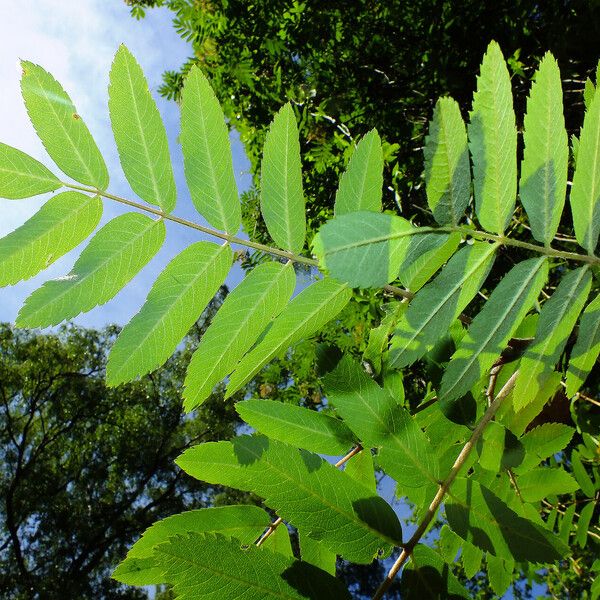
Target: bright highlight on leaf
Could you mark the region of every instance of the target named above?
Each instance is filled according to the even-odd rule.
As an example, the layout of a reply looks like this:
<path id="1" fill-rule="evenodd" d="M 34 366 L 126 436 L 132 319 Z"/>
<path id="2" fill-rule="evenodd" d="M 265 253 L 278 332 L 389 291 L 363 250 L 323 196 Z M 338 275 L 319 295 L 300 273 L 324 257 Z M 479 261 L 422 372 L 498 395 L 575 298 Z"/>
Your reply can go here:
<path id="1" fill-rule="evenodd" d="M 257 266 L 246 277 L 228 296 L 204 335 L 188 367 L 185 383 L 184 398 L 184 407 L 189 411 L 203 402 L 210 394 L 214 386 L 231 373 L 270 322 L 285 308 L 294 290 L 296 280 L 292 264 L 284 265 L 280 263 L 272 262 Z"/>
<path id="2" fill-rule="evenodd" d="M 515 206 L 517 169 L 516 162 L 517 136 L 510 78 L 500 47 L 496 42 L 491 42 L 482 62 L 480 74 L 477 79 L 477 91 L 474 96 L 468 129 L 469 145 L 473 162 L 475 205 L 478 219 L 485 230 L 502 235 L 509 222 Z"/>
<path id="3" fill-rule="evenodd" d="M 78 113 L 70 98 L 57 81 L 41 67 L 23 60 L 21 64 L 23 72 L 21 83 L 22 93 L 29 117 L 41 141 L 51 157 L 61 170 L 76 181 L 104 190 L 108 187 L 109 178 L 105 163 L 87 127 Z"/>
<path id="4" fill-rule="evenodd" d="M 372 211 L 377 212 L 381 211 L 381 207 L 383 180 L 383 155 L 380 138 L 376 130 L 371 130 L 358 143 L 351 157 L 347 168 L 341 177 L 336 195 L 334 210 L 336 216 L 357 211 Z"/>
<path id="5" fill-rule="evenodd" d="M 296 121 L 292 106 L 288 103 L 276 114 L 265 139 L 261 172 L 261 212 L 270 235 L 279 247 L 297 253 L 302 250 L 306 233 L 305 216 L 305 203 L 302 182 L 300 151 Z"/>
<path id="6" fill-rule="evenodd" d="M 140 312 L 123 328 L 111 350 L 107 365 L 107 383 L 112 386 L 132 380 L 157 368 L 168 359 L 224 281 L 232 264 L 232 252 L 228 245 L 219 246 L 209 242 L 197 242 L 187 248 L 174 258 L 156 280 Z"/>
<path id="7" fill-rule="evenodd" d="M 5 144 L 0 143 L 0 197 L 8 199 L 21 199 L 56 190 L 62 186 L 61 182 L 42 164 L 22 151 Z"/>
<path id="8" fill-rule="evenodd" d="M 155 103 L 150 93 L 146 79 L 141 68 L 133 56 L 125 46 L 121 45 L 115 56 L 110 74 L 109 97 L 109 109 L 113 131 L 124 173 L 134 192 L 146 202 L 160 206 L 167 213 L 174 209 L 176 201 L 176 191 L 165 128 Z"/>
<path id="9" fill-rule="evenodd" d="M 95 235 L 76 261 L 72 270 L 67 276 L 47 282 L 27 298 L 17 318 L 17 325 L 21 327 L 46 327 L 74 317 L 110 300 L 151 260 L 161 247 L 165 238 L 165 224 L 138 213 L 126 213 L 110 221 Z"/>
<path id="10" fill-rule="evenodd" d="M 31 218 L 24 224 L 0 240 L 0 286 L 13 285 L 21 280 L 28 279 L 45 269 L 59 258 L 74 248 L 93 232 L 98 224 L 102 214 L 102 203 L 98 197 L 91 197 L 75 192 L 63 192 L 53 197 Z"/>
<path id="11" fill-rule="evenodd" d="M 193 203 L 200 214 L 215 228 L 233 234 L 238 232 L 241 222 L 241 211 L 234 174 L 229 136 L 223 113 L 216 97 L 207 79 L 197 66 L 193 66 L 188 75 L 183 88 L 181 98 L 181 140 L 184 162 L 185 175 Z"/>

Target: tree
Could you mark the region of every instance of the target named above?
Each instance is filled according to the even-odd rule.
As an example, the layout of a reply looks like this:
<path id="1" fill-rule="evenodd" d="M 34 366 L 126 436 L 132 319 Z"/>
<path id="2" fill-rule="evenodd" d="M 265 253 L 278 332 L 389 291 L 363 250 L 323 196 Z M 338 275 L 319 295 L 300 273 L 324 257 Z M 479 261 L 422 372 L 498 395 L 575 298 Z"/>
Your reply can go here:
<path id="1" fill-rule="evenodd" d="M 175 462 L 189 474 L 211 485 L 224 485 L 260 496 L 278 516 L 274 521 L 262 508 L 242 505 L 187 511 L 151 525 L 112 575 L 130 585 L 171 584 L 177 596 L 349 598 L 349 593 L 335 576 L 336 556 L 359 565 L 394 555 L 392 567 L 372 597 L 382 599 L 399 572 L 403 597 L 469 596 L 449 567 L 460 549 L 464 570 L 476 574 L 484 560 L 491 589 L 501 595 L 515 577 L 536 578 L 541 564 L 554 569 L 570 558 L 575 541 L 582 549 L 599 535 L 594 520 L 600 479 L 594 413 L 577 413 L 578 403 L 596 407 L 594 378 L 586 382 L 600 351 L 600 315 L 594 274 L 600 262 L 595 252 L 600 232 L 600 202 L 595 191 L 600 171 L 600 96 L 589 82 L 583 128 L 570 149 L 563 118 L 560 71 L 551 53 L 542 58 L 525 110 L 524 148 L 519 148 L 509 72 L 498 43 L 492 42 L 484 56 L 467 128 L 457 102 L 447 97 L 437 101 L 425 146 L 426 202 L 436 226 L 423 226 L 381 210 L 382 145 L 375 131 L 362 137 L 339 183 L 333 214 L 312 241 L 313 259 L 304 255 L 306 225 L 298 131 L 291 103 L 280 108 L 269 129 L 263 150 L 260 206 L 273 246 L 237 238 L 241 217 L 222 110 L 204 74 L 192 67 L 182 91 L 181 139 L 185 171 L 192 201 L 210 228 L 172 217 L 171 177 L 163 126 L 138 64 L 124 46 L 118 50 L 111 74 L 109 107 L 115 138 L 126 177 L 145 204 L 108 194 L 108 172 L 89 132 L 63 88 L 39 66 L 23 62 L 22 92 L 33 124 L 56 164 L 78 183 L 63 182 L 34 159 L 3 145 L 0 195 L 15 199 L 62 188 L 31 220 L 2 241 L 3 274 L 7 283 L 38 272 L 96 228 L 99 197 L 160 217 L 156 221 L 130 211 L 108 223 L 89 242 L 67 278 L 48 282 L 30 296 L 19 314 L 18 324 L 46 326 L 107 300 L 151 258 L 163 241 L 165 219 L 198 229 L 222 242 L 195 242 L 175 257 L 158 277 L 138 314 L 122 329 L 110 352 L 105 373 L 108 386 L 120 386 L 150 373 L 167 360 L 225 278 L 233 262 L 232 243 L 274 256 L 253 268 L 223 303 L 193 354 L 184 381 L 184 406 L 188 412 L 202 406 L 217 383 L 227 379 L 226 398 L 234 398 L 271 360 L 341 316 L 356 287 L 388 299 L 385 318 L 371 334 L 361 362 L 350 353 L 325 352 L 320 379 L 328 408 L 320 411 L 264 399 L 239 399 L 235 410 L 256 433 L 238 435 L 230 441 L 204 442 L 187 449 Z M 392 507 L 376 492 L 375 466 L 397 482 L 396 493 L 411 500 L 418 527 L 408 540 Z M 426 369 L 418 405 L 406 396 L 402 369 L 421 360 Z M 543 418 L 544 411 L 565 396 L 573 403 L 575 427 Z M 293 297 L 296 281 L 293 263 L 318 268 L 322 276 Z M 422 541 L 438 516 L 442 521 L 439 552 Z M 565 201 L 571 208 L 574 238 L 560 228 Z M 298 546 L 292 547 L 284 521 L 298 529 Z M 597 596 L 597 582 L 589 578 L 589 593 Z M 571 187 L 567 189 L 570 161 L 574 168 Z M 321 455 L 340 457 L 333 465 Z M 519 197 L 519 217 L 512 221 Z"/>
<path id="2" fill-rule="evenodd" d="M 182 450 L 199 441 L 229 438 L 240 422 L 231 405 L 222 402 L 222 392 L 216 391 L 207 405 L 190 419 L 182 411 L 180 390 L 187 362 L 197 339 L 225 297 L 219 293 L 198 324 L 198 332 L 158 372 L 116 390 L 105 386 L 104 379 L 107 352 L 119 331 L 115 326 L 99 332 L 68 326 L 55 334 L 37 335 L 4 325 L 0 329 L 0 362 L 2 405 L 0 413 L 0 448 L 2 468 L 0 475 L 0 595 L 5 598 L 145 598 L 147 594 L 132 588 L 126 589 L 108 577 L 115 564 L 142 531 L 155 521 L 186 509 L 212 505 L 220 489 L 195 482 L 174 467 L 173 462 Z"/>

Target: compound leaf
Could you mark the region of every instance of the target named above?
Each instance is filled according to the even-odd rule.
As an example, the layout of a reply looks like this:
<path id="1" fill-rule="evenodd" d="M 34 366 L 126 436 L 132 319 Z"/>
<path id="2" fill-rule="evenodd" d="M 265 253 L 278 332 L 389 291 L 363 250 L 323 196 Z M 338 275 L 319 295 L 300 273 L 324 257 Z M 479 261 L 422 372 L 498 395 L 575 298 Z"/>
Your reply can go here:
<path id="1" fill-rule="evenodd" d="M 516 473 L 523 473 L 538 465 L 543 460 L 563 450 L 569 443 L 574 433 L 574 429 L 564 424 L 558 423 L 545 423 L 532 429 L 520 438 L 522 444 L 526 453 L 523 463 L 514 469 Z"/>
<path id="2" fill-rule="evenodd" d="M 468 127 L 469 142 L 473 163 L 475 204 L 478 219 L 485 230 L 502 235 L 510 220 L 516 200 L 517 168 L 516 162 L 517 136 L 510 78 L 499 44 L 493 41 L 489 45 L 481 66 L 480 74 L 477 79 L 477 91 L 474 96 L 473 107 L 470 117 L 471 121 Z"/>
<path id="3" fill-rule="evenodd" d="M 302 532 L 323 543 L 326 547 L 352 561 L 365 564 L 370 562 L 379 551 L 399 542 L 401 538 L 401 527 L 394 510 L 380 497 L 375 495 L 367 488 L 337 469 L 319 456 L 261 436 L 239 436 L 231 442 L 204 443 L 187 450 L 175 462 L 189 474 L 208 483 L 225 485 L 246 491 L 251 491 L 264 498 L 266 505 L 276 511 L 282 518 L 291 522 Z"/>
<path id="4" fill-rule="evenodd" d="M 270 235 L 281 248 L 297 253 L 302 250 L 306 233 L 305 212 L 305 203 L 302 185 L 302 179 L 300 149 L 295 115 L 291 105 L 287 102 L 275 116 L 265 139 L 261 169 L 261 193 L 260 202 L 262 215 Z"/>
<path id="5" fill-rule="evenodd" d="M 335 216 L 357 211 L 372 211 L 377 212 L 381 211 L 381 207 L 383 180 L 383 155 L 380 137 L 374 128 L 366 134 L 357 145 L 350 159 L 347 169 L 341 176 L 335 200 L 334 212 Z"/>
<path id="6" fill-rule="evenodd" d="M 539 65 L 527 104 L 527 110 L 524 120 L 524 149 L 519 190 L 521 200 L 529 218 L 533 238 L 545 244 L 550 244 L 557 231 L 565 201 L 569 147 L 563 112 L 562 91 L 560 73 L 557 62 L 550 53 L 546 53 Z"/>
<path id="7" fill-rule="evenodd" d="M 41 163 L 23 152 L 0 142 L 0 197 L 8 199 L 21 199 L 56 190 L 62 186 L 58 178 Z"/>
<path id="8" fill-rule="evenodd" d="M 22 327 L 46 327 L 74 317 L 108 301 L 113 297 L 148 263 L 161 247 L 165 238 L 165 226 L 163 220 L 157 221 L 138 213 L 127 213 L 107 222 L 91 240 L 75 263 L 72 270 L 67 276 L 47 282 L 28 297 L 17 318 L 17 326 Z"/>
<path id="9" fill-rule="evenodd" d="M 523 474 L 518 477 L 518 486 L 522 497 L 525 502 L 536 502 L 552 495 L 568 494 L 579 489 L 577 481 L 568 473 L 561 469 L 554 469 L 547 467 L 537 467 Z"/>
<path id="10" fill-rule="evenodd" d="M 150 93 L 146 79 L 140 65 L 125 46 L 121 45 L 116 53 L 110 73 L 109 98 L 108 103 L 112 127 L 122 167 L 126 177 L 135 193 L 146 202 L 160 206 L 166 212 L 173 211 L 176 201 L 176 190 L 170 158 L 166 131 L 157 107 Z"/>
<path id="11" fill-rule="evenodd" d="M 231 150 L 227 127 L 221 107 L 207 79 L 198 67 L 193 65 L 182 89 L 181 119 L 181 141 L 185 175 L 193 203 L 200 214 L 215 228 L 234 234 L 238 231 L 241 223 L 241 211 L 234 174 Z"/>
<path id="12" fill-rule="evenodd" d="M 339 455 L 348 452 L 354 442 L 354 436 L 348 427 L 341 421 L 335 418 L 319 412 L 287 403 L 266 400 L 250 399 L 236 404 L 236 409 L 245 422 L 255 429 L 271 438 L 312 452 L 330 455 Z"/>
<path id="13" fill-rule="evenodd" d="M 215 384 L 231 373 L 244 355 L 251 347 L 265 328 L 285 307 L 294 291 L 295 277 L 293 265 L 274 262 L 262 264 L 253 269 L 246 277 L 227 297 L 204 334 L 189 364 L 185 381 L 184 398 L 184 407 L 189 411 L 203 402 L 211 393 Z"/>
<path id="14" fill-rule="evenodd" d="M 274 321 L 261 342 L 248 354 L 241 361 L 231 377 L 227 389 L 227 398 L 243 386 L 264 366 L 274 358 L 285 352 L 289 347 L 304 338 L 310 336 L 332 319 L 346 306 L 351 296 L 351 290 L 331 278 L 325 278 L 310 285 L 294 298 Z"/>
<path id="15" fill-rule="evenodd" d="M 472 245 L 463 247 L 454 255 L 436 278 L 419 292 L 411 302 L 408 309 L 401 318 L 393 336 L 390 349 L 390 365 L 395 368 L 400 368 L 410 364 L 432 349 L 442 335 L 447 331 L 451 324 L 474 297 L 486 278 L 493 263 L 496 245 L 476 242 Z"/>
<path id="16" fill-rule="evenodd" d="M 22 280 L 28 279 L 46 268 L 60 257 L 74 248 L 93 232 L 99 222 L 102 214 L 102 203 L 99 198 L 69 191 L 61 193 L 51 198 L 37 213 L 21 226 L 0 240 L 0 286 L 13 285 Z"/>
<path id="17" fill-rule="evenodd" d="M 536 300 L 547 278 L 548 268 L 546 259 L 542 257 L 526 260 L 514 266 L 493 291 L 480 313 L 476 316 L 453 356 L 443 376 L 439 396 L 441 405 L 447 410 L 452 402 L 467 393 L 475 382 L 479 380 L 490 367 L 505 347 L 510 338 Z"/>
<path id="18" fill-rule="evenodd" d="M 466 129 L 458 103 L 451 98 L 438 98 L 429 129 L 429 134 L 426 138 L 424 151 L 425 163 L 425 179 L 428 204 L 437 222 L 441 225 L 457 225 L 463 216 L 470 199 L 471 178 Z"/>
<path id="19" fill-rule="evenodd" d="M 397 481 L 401 488 L 415 488 L 437 482 L 441 475 L 439 462 L 432 450 L 431 444 L 414 419 L 403 407 L 399 406 L 389 393 L 368 376 L 355 361 L 346 355 L 340 362 L 335 370 L 326 376 L 324 384 L 328 400 L 333 404 L 346 423 L 366 446 L 379 448 L 377 460 L 386 473 Z"/>
<path id="20" fill-rule="evenodd" d="M 132 380 L 157 368 L 167 360 L 224 281 L 232 264 L 232 252 L 227 244 L 221 246 L 208 242 L 198 242 L 188 247 L 170 262 L 154 283 L 140 312 L 124 327 L 113 346 L 108 359 L 106 377 L 108 385 L 114 386 Z"/>
<path id="21" fill-rule="evenodd" d="M 104 191 L 108 186 L 109 178 L 105 163 L 95 142 L 68 95 L 57 81 L 41 67 L 30 62 L 21 61 L 23 73 L 21 83 L 22 95 L 32 124 L 48 153 L 61 170 L 70 177 L 79 182 Z"/>

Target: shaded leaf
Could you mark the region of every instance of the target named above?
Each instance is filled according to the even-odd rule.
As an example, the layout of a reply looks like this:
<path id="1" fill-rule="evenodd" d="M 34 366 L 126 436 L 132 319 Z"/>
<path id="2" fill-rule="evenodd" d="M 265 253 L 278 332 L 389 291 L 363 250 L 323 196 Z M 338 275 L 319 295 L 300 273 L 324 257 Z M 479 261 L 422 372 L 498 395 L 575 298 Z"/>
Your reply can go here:
<path id="1" fill-rule="evenodd" d="M 102 203 L 99 198 L 69 191 L 61 193 L 51 198 L 37 213 L 21 226 L 0 240 L 0 286 L 13 285 L 22 280 L 28 279 L 45 269 L 59 258 L 74 248 L 90 235 L 99 223 L 102 213 Z"/>
<path id="2" fill-rule="evenodd" d="M 336 554 L 327 549 L 322 543 L 313 539 L 309 536 L 304 534 L 299 534 L 300 550 L 300 556 L 301 560 L 309 563 L 328 573 L 334 577 L 336 573 Z"/>
<path id="3" fill-rule="evenodd" d="M 78 113 L 69 96 L 55 79 L 41 67 L 30 62 L 21 61 L 22 70 L 21 89 L 28 114 L 36 132 L 50 156 L 61 170 L 70 177 L 79 182 L 103 190 L 108 186 L 109 178 L 105 163 L 87 127 Z"/>
<path id="4" fill-rule="evenodd" d="M 585 547 L 587 543 L 588 533 L 590 525 L 594 512 L 596 503 L 593 501 L 586 504 L 581 510 L 577 525 L 576 541 L 581 548 Z"/>
<path id="5" fill-rule="evenodd" d="M 227 244 L 221 246 L 208 242 L 198 242 L 188 247 L 170 262 L 154 283 L 142 308 L 122 330 L 112 348 L 107 362 L 106 379 L 108 385 L 115 386 L 152 371 L 164 363 L 174 351 L 226 278 L 232 263 L 232 252 Z"/>
<path id="6" fill-rule="evenodd" d="M 583 493 L 589 498 L 594 498 L 595 496 L 596 487 L 586 470 L 581 460 L 579 452 L 574 451 L 571 455 L 571 465 L 574 476 Z"/>
<path id="7" fill-rule="evenodd" d="M 192 200 L 199 213 L 215 228 L 233 234 L 238 231 L 241 223 L 241 211 L 234 174 L 229 136 L 222 109 L 207 79 L 198 67 L 193 65 L 187 77 L 181 95 L 181 132 L 180 136 L 183 154 L 185 175 Z"/>
<path id="8" fill-rule="evenodd" d="M 270 235 L 278 246 L 294 253 L 300 252 L 303 246 L 306 232 L 305 215 L 305 202 L 303 194 L 300 149 L 296 119 L 291 104 L 286 103 L 275 116 L 265 139 L 261 169 L 261 195 L 260 202 L 262 215 Z"/>
<path id="9" fill-rule="evenodd" d="M 136 213 L 126 213 L 110 221 L 100 229 L 82 252 L 68 276 L 47 282 L 28 297 L 17 318 L 17 325 L 21 327 L 46 327 L 74 317 L 110 300 L 151 260 L 161 247 L 165 237 L 164 221 L 156 221 L 146 216 Z"/>
<path id="10" fill-rule="evenodd" d="M 176 201 L 176 190 L 169 152 L 166 130 L 156 105 L 150 93 L 146 79 L 140 66 L 125 45 L 121 44 L 115 56 L 110 73 L 109 98 L 108 103 L 112 127 L 122 167 L 128 181 L 135 193 L 146 202 L 160 206 L 166 212 L 170 212 L 174 209 Z"/>

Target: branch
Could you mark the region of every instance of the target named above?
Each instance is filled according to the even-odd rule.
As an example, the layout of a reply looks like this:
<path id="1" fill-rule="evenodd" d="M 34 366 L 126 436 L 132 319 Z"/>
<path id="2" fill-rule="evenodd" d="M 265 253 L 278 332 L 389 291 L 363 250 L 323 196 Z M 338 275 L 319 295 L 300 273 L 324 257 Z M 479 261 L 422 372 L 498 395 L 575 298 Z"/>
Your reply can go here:
<path id="1" fill-rule="evenodd" d="M 516 371 L 506 383 L 497 395 L 477 425 L 455 461 L 449 474 L 441 484 L 425 515 L 414 534 L 404 546 L 400 555 L 389 571 L 386 577 L 374 595 L 372 600 L 381 600 L 392 583 L 394 578 L 410 556 L 413 550 L 427 529 L 449 489 L 487 425 L 492 419 L 503 401 L 513 388 L 517 379 L 518 371 Z"/>

